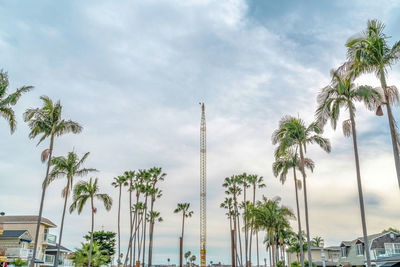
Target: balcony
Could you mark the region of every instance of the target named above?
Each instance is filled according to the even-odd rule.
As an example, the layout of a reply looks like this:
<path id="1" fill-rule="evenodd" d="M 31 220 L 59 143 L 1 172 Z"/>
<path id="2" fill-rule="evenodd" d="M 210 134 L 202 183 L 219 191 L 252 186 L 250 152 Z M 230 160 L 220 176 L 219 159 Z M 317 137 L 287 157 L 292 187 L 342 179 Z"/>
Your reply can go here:
<path id="1" fill-rule="evenodd" d="M 40 265 L 49 266 L 54 266 L 55 258 L 55 256 L 53 255 L 46 254 L 42 254 L 42 257 L 41 255 L 40 259 L 43 263 Z"/>
<path id="2" fill-rule="evenodd" d="M 24 260 L 25 259 L 27 259 L 29 255 L 29 249 L 21 248 L 7 248 L 6 253 L 5 253 L 7 257 L 13 258 L 17 258 L 19 257 Z"/>
<path id="3" fill-rule="evenodd" d="M 372 252 L 373 252 L 372 254 L 374 258 L 374 259 L 378 259 L 395 256 L 400 256 L 400 248 L 387 249 L 381 248 L 377 248 L 379 249 L 373 249 Z"/>
<path id="4" fill-rule="evenodd" d="M 59 266 L 61 266 L 70 267 L 75 266 L 72 260 L 68 259 L 62 259 L 64 260 L 60 260 Z"/>
<path id="5" fill-rule="evenodd" d="M 47 233 L 45 233 L 44 237 L 43 244 L 48 245 L 56 245 L 56 241 L 57 239 L 56 235 L 51 234 Z"/>

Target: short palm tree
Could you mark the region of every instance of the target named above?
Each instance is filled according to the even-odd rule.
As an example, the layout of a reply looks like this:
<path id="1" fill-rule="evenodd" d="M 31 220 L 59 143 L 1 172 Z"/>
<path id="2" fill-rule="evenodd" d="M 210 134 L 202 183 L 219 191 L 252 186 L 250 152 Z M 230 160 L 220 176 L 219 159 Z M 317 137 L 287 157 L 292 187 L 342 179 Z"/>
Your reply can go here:
<path id="1" fill-rule="evenodd" d="M 380 81 L 384 94 L 384 104 L 386 105 L 392 142 L 395 164 L 399 186 L 400 186 L 400 167 L 399 150 L 398 146 L 399 142 L 397 135 L 395 119 L 392 112 L 391 105 L 398 103 L 399 100 L 397 88 L 393 86 L 387 86 L 386 77 L 389 68 L 399 60 L 400 56 L 400 41 L 395 42 L 391 48 L 387 42 L 390 37 L 383 32 L 385 27 L 383 23 L 377 20 L 368 20 L 366 29 L 358 36 L 349 39 L 346 44 L 348 49 L 347 54 L 349 61 L 350 69 L 357 76 L 362 73 L 374 73 Z"/>
<path id="2" fill-rule="evenodd" d="M 8 74 L 2 70 L 0 70 L 0 116 L 4 118 L 9 124 L 11 133 L 15 133 L 14 132 L 16 128 L 16 124 L 15 113 L 12 107 L 15 105 L 23 93 L 30 91 L 34 87 L 30 86 L 24 86 L 18 89 L 13 93 L 7 95 L 8 87 L 9 85 Z"/>
<path id="3" fill-rule="evenodd" d="M 62 194 L 65 199 L 64 204 L 61 223 L 59 238 L 59 242 L 58 244 L 55 265 L 57 267 L 59 263 L 59 256 L 62 239 L 63 230 L 64 224 L 65 213 L 70 190 L 72 190 L 73 186 L 73 181 L 74 177 L 82 177 L 87 175 L 88 173 L 98 171 L 93 168 L 81 168 L 81 167 L 89 155 L 89 152 L 85 153 L 81 159 L 77 156 L 75 152 L 69 152 L 67 157 L 59 156 L 60 157 L 55 157 L 51 160 L 51 164 L 54 166 L 49 176 L 49 183 L 58 178 L 67 178 L 67 182 L 66 186 L 63 190 Z"/>
<path id="4" fill-rule="evenodd" d="M 301 181 L 297 179 L 296 169 L 299 169 L 299 158 L 298 154 L 292 148 L 288 148 L 284 153 L 278 153 L 277 157 L 274 162 L 272 167 L 274 175 L 279 178 L 283 185 L 286 181 L 287 175 L 292 168 L 293 174 L 295 189 L 296 205 L 297 212 L 298 232 L 299 236 L 302 232 L 300 213 L 299 203 L 298 196 L 298 190 L 301 189 Z M 314 163 L 310 158 L 305 158 L 305 167 L 313 171 L 314 167 Z M 300 239 L 300 262 L 302 267 L 304 266 L 304 253 L 303 249 L 302 239 Z"/>
<path id="5" fill-rule="evenodd" d="M 318 236 L 314 237 L 312 240 L 312 244 L 317 247 L 321 247 L 324 240 L 322 237 Z"/>
<path id="6" fill-rule="evenodd" d="M 368 241 L 365 215 L 363 193 L 362 189 L 360 167 L 358 151 L 355 118 L 356 109 L 355 104 L 357 102 L 361 102 L 365 104 L 367 108 L 371 109 L 377 106 L 381 101 L 381 95 L 377 90 L 369 86 L 356 86 L 353 82 L 353 75 L 344 76 L 337 71 L 332 71 L 332 83 L 322 89 L 318 96 L 318 107 L 316 113 L 316 119 L 324 125 L 329 119 L 332 126 L 335 130 L 339 117 L 341 108 L 345 108 L 349 113 L 349 119 L 344 121 L 343 126 L 343 131 L 345 136 L 352 136 L 356 168 L 356 172 L 358 189 L 362 224 L 363 234 L 364 240 Z M 370 258 L 368 245 L 366 247 L 366 255 L 368 267 L 370 265 Z"/>
<path id="7" fill-rule="evenodd" d="M 179 203 L 178 202 L 177 207 L 174 211 L 174 213 L 182 213 L 182 229 L 181 236 L 182 240 L 181 245 L 182 243 L 182 248 L 179 250 L 183 251 L 183 246 L 184 230 L 184 226 L 185 218 L 189 218 L 192 217 L 193 213 L 193 211 L 190 211 L 190 203 Z M 180 265 L 182 265 L 181 261 L 180 264 Z M 182 256 L 181 254 L 180 257 Z"/>
<path id="8" fill-rule="evenodd" d="M 89 252 L 88 267 L 92 266 L 91 265 L 91 259 L 93 242 L 94 222 L 94 215 L 97 210 L 94 206 L 94 200 L 95 198 L 101 201 L 108 212 L 112 206 L 112 198 L 108 195 L 103 193 L 99 193 L 98 180 L 97 177 L 94 181 L 91 177 L 89 181 L 79 181 L 74 187 L 73 201 L 69 210 L 71 214 L 75 209 L 80 214 L 88 200 L 90 201 L 91 209 L 91 230 L 90 247 Z"/>
<path id="9" fill-rule="evenodd" d="M 119 195 L 118 214 L 118 254 L 119 256 L 121 255 L 120 244 L 120 214 L 121 202 L 122 186 L 127 186 L 128 184 L 128 180 L 127 176 L 121 175 L 123 176 L 114 177 L 112 184 L 114 187 L 119 189 Z M 118 267 L 121 263 L 121 259 L 122 258 L 118 257 L 117 261 L 118 265 Z"/>
<path id="10" fill-rule="evenodd" d="M 59 100 L 55 104 L 48 96 L 42 96 L 39 98 L 43 101 L 43 105 L 41 108 L 27 109 L 24 114 L 24 121 L 27 122 L 30 129 L 29 138 L 33 139 L 40 135 L 38 145 L 49 137 L 50 139 L 49 148 L 42 152 L 42 162 L 47 161 L 47 166 L 45 178 L 43 184 L 39 213 L 36 229 L 35 240 L 33 248 L 33 259 L 36 257 L 39 230 L 43 208 L 44 201 L 48 180 L 54 144 L 54 139 L 64 134 L 72 132 L 72 133 L 77 134 L 82 131 L 82 126 L 75 122 L 70 120 L 64 120 L 62 117 L 62 107 Z M 34 260 L 31 260 L 31 267 L 33 267 Z"/>
<path id="11" fill-rule="evenodd" d="M 191 255 L 191 251 L 187 251 L 184 255 L 187 266 L 189 265 L 189 263 L 188 259 L 189 259 Z"/>
<path id="12" fill-rule="evenodd" d="M 289 116 L 284 116 L 281 120 L 278 129 L 273 133 L 272 140 L 273 144 L 279 144 L 278 146 L 276 155 L 284 154 L 287 149 L 290 148 L 298 149 L 300 157 L 299 165 L 303 178 L 303 184 L 305 208 L 305 212 L 307 235 L 307 243 L 308 251 L 309 267 L 312 267 L 312 259 L 310 246 L 311 246 L 309 226 L 308 209 L 307 192 L 305 168 L 305 155 L 307 144 L 316 144 L 322 148 L 325 152 L 330 152 L 331 148 L 329 140 L 321 136 L 322 130 L 318 123 L 314 122 L 307 126 L 302 119 Z"/>

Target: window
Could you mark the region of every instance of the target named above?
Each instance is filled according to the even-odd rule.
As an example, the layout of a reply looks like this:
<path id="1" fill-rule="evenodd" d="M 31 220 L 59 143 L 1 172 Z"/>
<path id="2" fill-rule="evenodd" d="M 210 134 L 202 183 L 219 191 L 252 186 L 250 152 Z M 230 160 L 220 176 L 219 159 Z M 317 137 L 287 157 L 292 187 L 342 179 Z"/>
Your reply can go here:
<path id="1" fill-rule="evenodd" d="M 358 256 L 363 255 L 364 255 L 363 244 L 359 243 L 360 244 L 356 244 L 357 254 Z"/>
<path id="2" fill-rule="evenodd" d="M 400 243 L 396 243 L 392 245 L 394 245 L 394 253 L 396 254 L 400 254 Z"/>
<path id="3" fill-rule="evenodd" d="M 386 243 L 384 244 L 385 250 L 385 251 L 387 255 L 400 254 L 400 243 Z"/>
<path id="4" fill-rule="evenodd" d="M 341 247 L 341 257 L 347 257 L 347 254 L 346 247 Z"/>

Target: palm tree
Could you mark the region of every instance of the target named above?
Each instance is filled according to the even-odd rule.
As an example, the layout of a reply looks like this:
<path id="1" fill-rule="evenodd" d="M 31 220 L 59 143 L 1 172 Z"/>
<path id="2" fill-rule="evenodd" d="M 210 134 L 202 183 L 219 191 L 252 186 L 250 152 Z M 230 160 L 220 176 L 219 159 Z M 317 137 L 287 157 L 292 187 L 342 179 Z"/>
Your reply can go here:
<path id="1" fill-rule="evenodd" d="M 196 259 L 196 256 L 194 255 L 192 255 L 189 260 L 190 260 L 191 266 L 192 266 Z"/>
<path id="2" fill-rule="evenodd" d="M 98 267 L 106 265 L 106 263 L 110 261 L 110 256 L 108 256 L 108 251 L 104 249 L 104 250 L 98 245 L 96 241 L 95 242 L 94 240 L 92 249 L 91 258 L 92 266 Z M 89 252 L 90 248 L 90 244 L 88 244 L 82 243 L 82 248 L 78 249 L 73 253 L 72 258 L 73 261 L 77 267 L 87 267 L 88 265 Z"/>
<path id="3" fill-rule="evenodd" d="M 263 196 L 263 200 L 258 203 L 257 207 L 254 212 L 255 219 L 255 223 L 262 229 L 266 231 L 269 237 L 272 250 L 272 265 L 275 267 L 277 259 L 277 244 L 278 240 L 277 235 L 280 229 L 290 228 L 289 219 L 294 218 L 294 215 L 290 208 L 282 205 L 279 205 L 280 201 L 280 197 L 276 197 L 272 199 L 268 199 Z"/>
<path id="4" fill-rule="evenodd" d="M 162 192 L 160 189 L 156 188 L 157 183 L 161 181 L 164 181 L 166 174 L 162 172 L 162 168 L 161 168 L 154 167 L 150 169 L 151 177 L 151 182 L 152 182 L 151 186 L 150 195 L 151 199 L 150 210 L 150 218 L 149 225 L 150 223 L 149 232 L 149 246 L 148 261 L 148 265 L 151 266 L 152 264 L 152 259 L 153 239 L 153 235 L 154 219 L 157 219 L 157 217 L 152 217 L 154 206 L 155 201 L 162 196 Z"/>
<path id="5" fill-rule="evenodd" d="M 188 260 L 191 255 L 191 251 L 187 251 L 184 255 L 184 256 L 187 266 L 189 265 L 189 261 Z"/>
<path id="6" fill-rule="evenodd" d="M 151 211 L 149 214 L 150 231 L 149 232 L 149 261 L 148 266 L 151 266 L 152 257 L 153 247 L 153 240 L 154 228 L 155 222 L 162 222 L 163 220 L 164 219 L 160 216 L 160 212 L 155 211 Z"/>
<path id="7" fill-rule="evenodd" d="M 365 215 L 363 195 L 361 180 L 360 167 L 358 151 L 355 118 L 356 107 L 355 106 L 355 102 L 362 102 L 370 109 L 376 107 L 381 101 L 381 96 L 377 90 L 369 86 L 356 86 L 353 82 L 353 75 L 348 75 L 346 78 L 337 71 L 332 71 L 332 83 L 322 89 L 318 96 L 318 107 L 316 113 L 317 120 L 323 124 L 330 120 L 332 126 L 335 130 L 340 113 L 340 108 L 342 107 L 349 111 L 349 115 L 350 119 L 344 121 L 343 126 L 343 131 L 345 136 L 349 136 L 352 135 L 355 160 L 357 181 L 359 197 L 362 224 L 364 240 L 368 242 L 367 232 L 365 219 Z M 370 266 L 370 258 L 368 245 L 366 246 L 367 262 L 368 266 Z"/>
<path id="8" fill-rule="evenodd" d="M 67 178 L 67 182 L 66 186 L 63 190 L 62 195 L 65 197 L 62 217 L 59 238 L 59 242 L 58 244 L 55 265 L 57 267 L 59 263 L 59 257 L 62 238 L 64 223 L 65 213 L 70 190 L 72 190 L 73 186 L 73 178 L 86 176 L 88 173 L 98 171 L 93 168 L 81 168 L 81 167 L 89 155 L 89 152 L 85 153 L 81 159 L 73 152 L 69 152 L 67 157 L 59 156 L 60 157 L 55 157 L 51 160 L 51 164 L 54 166 L 49 176 L 49 183 L 58 178 Z"/>
<path id="9" fill-rule="evenodd" d="M 194 212 L 189 210 L 190 206 L 190 203 L 179 203 L 178 202 L 177 207 L 174 211 L 174 213 L 178 213 L 182 212 L 182 226 L 181 239 L 182 239 L 180 251 L 183 251 L 183 246 L 184 230 L 184 226 L 185 218 L 189 218 L 192 217 L 193 213 Z M 180 265 L 183 263 L 180 261 Z M 180 254 L 180 258 L 181 260 L 181 255 Z M 182 267 L 181 265 L 180 267 Z"/>
<path id="10" fill-rule="evenodd" d="M 170 265 L 170 258 L 167 259 L 168 265 Z"/>
<path id="11" fill-rule="evenodd" d="M 285 153 L 286 149 L 293 147 L 299 150 L 300 158 L 299 164 L 303 179 L 303 184 L 305 208 L 305 212 L 307 235 L 307 243 L 308 251 L 309 267 L 312 267 L 312 259 L 310 245 L 311 247 L 309 226 L 308 209 L 307 192 L 305 168 L 305 153 L 307 144 L 317 144 L 325 151 L 329 153 L 331 149 L 329 140 L 321 136 L 322 130 L 318 123 L 314 122 L 307 126 L 302 119 L 289 116 L 284 116 L 279 123 L 279 128 L 273 133 L 272 140 L 273 144 L 279 144 L 276 155 Z"/>
<path id="12" fill-rule="evenodd" d="M 374 72 L 377 77 L 380 81 L 384 94 L 384 103 L 386 106 L 387 110 L 392 142 L 394 158 L 399 186 L 400 186 L 400 170 L 399 147 L 398 149 L 399 142 L 396 130 L 396 124 L 392 112 L 391 105 L 399 101 L 397 88 L 393 86 L 387 86 L 386 81 L 386 76 L 388 69 L 400 58 L 400 43 L 398 40 L 391 48 L 387 42 L 390 37 L 383 32 L 385 25 L 381 22 L 377 20 L 368 20 L 367 27 L 361 34 L 361 36 L 354 37 L 349 39 L 346 44 L 348 49 L 347 56 L 349 60 L 350 70 L 357 76 L 363 73 L 369 73 Z"/>
<path id="13" fill-rule="evenodd" d="M 238 175 L 239 179 L 239 184 L 242 185 L 243 191 L 243 203 L 242 201 L 243 207 L 242 205 L 243 210 L 243 214 L 245 214 L 247 213 L 247 209 L 248 203 L 246 197 L 247 188 L 251 187 L 250 186 L 248 179 L 248 175 L 245 173 L 241 174 L 243 175 Z M 246 216 L 243 216 L 245 237 L 245 262 L 247 267 L 249 265 L 248 260 L 248 233 L 248 226 L 246 218 Z"/>
<path id="14" fill-rule="evenodd" d="M 227 210 L 227 212 L 226 214 L 229 220 L 230 224 L 229 223 L 230 228 L 229 229 L 229 233 L 231 237 L 231 243 L 232 247 L 234 244 L 234 240 L 232 237 L 233 225 L 232 221 L 235 220 L 235 216 L 233 208 L 233 201 L 231 197 L 226 197 L 222 203 L 220 204 L 220 208 L 223 208 Z M 233 250 L 232 257 L 232 266 L 234 261 L 235 263 L 235 253 Z"/>
<path id="15" fill-rule="evenodd" d="M 111 185 L 115 187 L 113 188 L 119 188 L 119 196 L 118 215 L 118 254 L 119 256 L 121 255 L 120 246 L 120 212 L 121 202 L 122 186 L 128 186 L 127 177 L 123 175 L 122 176 L 114 177 L 113 181 Z M 121 263 L 121 261 L 120 257 L 118 257 L 117 264 L 118 262 L 118 267 Z"/>
<path id="16" fill-rule="evenodd" d="M 4 118 L 9 124 L 11 133 L 15 133 L 14 132 L 16 128 L 16 124 L 15 113 L 12 107 L 16 104 L 23 93 L 30 91 L 34 87 L 30 86 L 24 86 L 18 89 L 13 93 L 7 95 L 8 88 L 9 82 L 8 77 L 8 73 L 0 69 L 0 116 Z"/>
<path id="17" fill-rule="evenodd" d="M 125 171 L 124 175 L 129 183 L 130 184 L 126 183 L 127 187 L 128 185 L 129 199 L 129 216 L 130 234 L 129 236 L 133 235 L 132 234 L 133 227 L 133 223 L 132 212 L 133 214 L 132 207 L 132 192 L 134 188 L 133 184 L 133 180 L 136 174 L 135 171 Z M 129 252 L 130 266 L 132 266 L 133 262 L 133 248 L 131 248 Z"/>
<path id="18" fill-rule="evenodd" d="M 312 240 L 312 244 L 317 247 L 321 247 L 324 240 L 322 237 L 318 236 L 314 237 Z"/>
<path id="19" fill-rule="evenodd" d="M 300 213 L 299 203 L 298 196 L 298 190 L 301 189 L 301 181 L 297 179 L 296 169 L 300 169 L 298 164 L 299 158 L 298 153 L 295 153 L 292 148 L 288 148 L 284 153 L 277 153 L 275 161 L 272 166 L 273 170 L 274 176 L 278 177 L 283 185 L 286 181 L 287 175 L 291 168 L 293 169 L 296 203 L 297 214 L 298 230 L 298 235 L 300 235 L 302 231 Z M 305 167 L 313 171 L 314 167 L 314 163 L 310 158 L 305 158 Z M 303 249 L 302 239 L 300 239 L 300 258 L 301 266 L 304 267 L 304 253 Z"/>
<path id="20" fill-rule="evenodd" d="M 94 222 L 94 215 L 97 210 L 94 206 L 94 200 L 95 198 L 101 201 L 108 212 L 112 206 L 112 198 L 108 195 L 103 193 L 99 193 L 98 178 L 94 179 L 90 178 L 89 182 L 85 181 L 79 181 L 74 187 L 73 201 L 69 210 L 71 214 L 76 209 L 79 215 L 82 212 L 83 208 L 88 200 L 90 200 L 91 208 L 91 230 L 90 247 L 89 252 L 88 267 L 92 266 L 91 265 L 91 258 L 93 242 Z"/>
<path id="21" fill-rule="evenodd" d="M 253 192 L 253 205 L 254 207 L 256 203 L 255 198 L 256 200 L 256 189 L 259 188 L 265 188 L 266 186 L 263 181 L 263 177 L 262 176 L 254 175 L 248 175 L 247 179 L 248 179 L 249 184 L 252 186 Z M 253 231 L 254 231 L 253 227 L 254 227 L 252 223 L 250 233 L 250 238 L 249 257 L 250 261 L 251 261 L 251 255 L 252 239 Z M 258 231 L 256 231 L 256 240 L 257 260 L 257 266 L 259 266 L 259 253 L 258 242 L 259 244 L 258 237 Z M 250 266 L 251 266 L 251 262 L 250 262 Z"/>
<path id="22" fill-rule="evenodd" d="M 45 178 L 43 183 L 41 200 L 40 204 L 39 213 L 36 229 L 35 240 L 33 248 L 33 258 L 31 261 L 31 267 L 33 267 L 37 249 L 39 229 L 42 215 L 44 199 L 47 186 L 55 138 L 70 132 L 77 134 L 82 131 L 82 126 L 75 122 L 70 120 L 66 120 L 62 119 L 62 107 L 59 100 L 55 104 L 48 96 L 41 96 L 40 98 L 43 102 L 43 108 L 27 109 L 24 114 L 24 121 L 27 122 L 30 129 L 29 138 L 33 139 L 40 135 L 41 135 L 39 140 L 38 145 L 50 136 L 49 149 L 44 150 L 42 153 L 42 162 L 48 161 Z"/>

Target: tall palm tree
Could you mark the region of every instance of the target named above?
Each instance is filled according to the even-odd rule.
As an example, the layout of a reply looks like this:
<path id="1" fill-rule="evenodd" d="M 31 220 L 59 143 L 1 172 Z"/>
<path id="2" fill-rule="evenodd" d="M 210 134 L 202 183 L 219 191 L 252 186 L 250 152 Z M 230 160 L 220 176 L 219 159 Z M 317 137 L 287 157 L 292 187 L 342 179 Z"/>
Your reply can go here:
<path id="1" fill-rule="evenodd" d="M 151 211 L 149 214 L 149 224 L 150 222 L 149 230 L 150 228 L 149 235 L 149 257 L 148 266 L 152 266 L 152 264 L 150 264 L 152 260 L 153 244 L 153 239 L 155 222 L 162 222 L 163 220 L 164 219 L 160 216 L 160 212 L 155 211 Z"/>
<path id="2" fill-rule="evenodd" d="M 302 231 L 300 213 L 299 203 L 298 196 L 298 190 L 301 189 L 301 181 L 297 180 L 296 169 L 299 169 L 298 158 L 299 160 L 298 154 L 293 151 L 294 150 L 289 148 L 283 153 L 278 153 L 278 154 L 273 165 L 273 172 L 275 176 L 278 177 L 283 185 L 286 181 L 287 175 L 291 169 L 293 170 L 295 190 L 296 204 L 297 213 L 298 231 L 298 235 L 301 235 Z M 300 239 L 300 258 L 301 266 L 304 267 L 304 253 L 303 248 L 302 239 Z M 314 167 L 314 163 L 310 158 L 305 158 L 305 167 L 313 171 Z"/>
<path id="3" fill-rule="evenodd" d="M 88 173 L 98 171 L 93 168 L 81 168 L 81 167 L 91 152 L 86 152 L 80 160 L 75 152 L 69 152 L 66 158 L 63 156 L 55 157 L 51 160 L 51 164 L 54 166 L 49 176 L 49 183 L 58 178 L 67 178 L 67 182 L 66 186 L 63 190 L 62 194 L 64 198 L 64 204 L 61 223 L 59 238 L 55 263 L 55 266 L 57 267 L 59 263 L 59 257 L 63 231 L 65 214 L 66 208 L 70 190 L 72 190 L 73 186 L 73 181 L 74 177 L 82 177 L 87 175 Z"/>
<path id="4" fill-rule="evenodd" d="M 7 94 L 9 84 L 8 75 L 6 71 L 0 70 L 0 117 L 2 117 L 8 122 L 10 129 L 11 133 L 15 133 L 14 132 L 16 128 L 16 124 L 15 113 L 12 107 L 16 104 L 23 93 L 30 91 L 34 87 L 30 86 L 24 86 L 18 89 L 13 93 Z"/>
<path id="5" fill-rule="evenodd" d="M 108 195 L 104 193 L 99 193 L 98 180 L 96 177 L 94 181 L 91 177 L 89 181 L 79 181 L 74 187 L 73 201 L 74 200 L 69 209 L 71 214 L 75 209 L 80 214 L 88 200 L 90 200 L 91 208 L 91 230 L 90 247 L 89 252 L 88 267 L 92 266 L 91 265 L 91 258 L 93 242 L 94 222 L 94 215 L 98 209 L 94 207 L 94 200 L 95 198 L 101 201 L 108 212 L 112 206 L 112 198 Z"/>
<path id="6" fill-rule="evenodd" d="M 126 186 L 128 185 L 127 178 L 128 180 L 127 176 L 121 175 L 123 176 L 114 177 L 114 181 L 110 184 L 115 187 L 113 188 L 118 188 L 119 190 L 119 195 L 118 214 L 118 261 L 117 259 L 118 266 L 121 264 L 121 260 L 120 255 L 121 257 L 120 242 L 120 216 L 121 200 L 122 190 L 122 186 Z"/>
<path id="7" fill-rule="evenodd" d="M 355 103 L 360 102 L 364 103 L 369 109 L 376 107 L 381 101 L 381 95 L 377 90 L 369 86 L 356 86 L 353 81 L 353 75 L 343 76 L 336 71 L 332 71 L 332 82 L 327 86 L 322 89 L 318 96 L 318 107 L 316 111 L 317 120 L 324 124 L 328 121 L 329 119 L 333 128 L 336 129 L 337 122 L 339 118 L 341 108 L 344 108 L 349 111 L 349 119 L 344 121 L 343 126 L 344 135 L 348 136 L 352 135 L 356 168 L 356 172 L 360 206 L 363 235 L 367 245 L 368 243 L 367 230 L 366 226 L 363 194 L 361 180 L 360 167 L 358 151 L 355 118 L 355 114 L 356 110 Z M 368 267 L 370 266 L 369 246 L 365 246 Z"/>
<path id="8" fill-rule="evenodd" d="M 231 197 L 226 197 L 222 203 L 220 204 L 220 208 L 223 208 L 227 210 L 226 214 L 229 220 L 229 234 L 231 237 L 231 244 L 233 247 L 234 243 L 234 238 L 232 238 L 233 225 L 232 221 L 234 220 L 235 216 L 233 208 L 233 201 Z M 232 255 L 232 266 L 234 261 L 235 263 L 235 253 L 233 250 Z"/>
<path id="9" fill-rule="evenodd" d="M 82 131 L 82 126 L 75 122 L 70 120 L 64 120 L 62 117 L 62 107 L 59 100 L 55 104 L 48 96 L 42 96 L 39 98 L 43 101 L 43 105 L 41 108 L 27 109 L 24 114 L 24 121 L 27 122 L 30 129 L 29 138 L 33 139 L 40 135 L 38 145 L 49 137 L 50 139 L 49 148 L 42 152 L 42 162 L 47 161 L 47 166 L 45 178 L 43 183 L 41 199 L 38 218 L 35 235 L 35 241 L 33 247 L 33 258 L 31 262 L 31 267 L 33 267 L 37 251 L 38 237 L 42 214 L 45 195 L 47 186 L 55 138 L 70 132 L 77 134 Z"/>
<path id="10" fill-rule="evenodd" d="M 310 238 L 308 209 L 307 192 L 305 168 L 305 155 L 307 144 L 318 144 L 325 152 L 330 152 L 331 148 L 329 140 L 321 136 L 322 130 L 318 123 L 314 122 L 307 126 L 302 119 L 289 116 L 284 116 L 281 120 L 278 129 L 273 133 L 272 140 L 273 144 L 279 144 L 276 155 L 285 153 L 287 148 L 294 147 L 299 150 L 300 160 L 300 168 L 303 178 L 303 184 L 305 208 L 305 212 L 307 235 L 307 243 L 308 251 L 309 267 L 312 267 L 312 259 L 310 246 L 311 246 Z"/>
<path id="11" fill-rule="evenodd" d="M 190 203 L 179 203 L 178 202 L 177 207 L 174 211 L 174 213 L 182 213 L 182 230 L 181 234 L 182 242 L 182 246 L 181 251 L 183 251 L 183 246 L 184 230 L 184 226 L 185 218 L 189 218 L 192 217 L 193 213 L 193 211 L 190 211 Z M 180 267 L 182 267 L 181 265 Z"/>
<path id="12" fill-rule="evenodd" d="M 346 44 L 347 48 L 347 56 L 349 60 L 350 70 L 355 73 L 356 76 L 363 73 L 374 73 L 380 81 L 384 94 L 384 104 L 386 105 L 392 142 L 394 159 L 399 186 L 400 186 L 400 173 L 399 142 L 396 130 L 396 124 L 393 115 L 391 105 L 399 101 L 397 88 L 393 86 L 387 86 L 386 77 L 389 68 L 399 60 L 400 56 L 400 42 L 397 40 L 391 48 L 387 42 L 390 37 L 384 33 L 385 24 L 377 20 L 368 20 L 366 29 L 358 36 L 349 39 Z"/>
<path id="13" fill-rule="evenodd" d="M 150 213 L 150 218 L 149 225 L 150 223 L 149 232 L 149 246 L 148 261 L 148 265 L 151 266 L 152 264 L 152 257 L 153 239 L 153 235 L 154 219 L 158 219 L 157 218 L 152 216 L 154 208 L 154 204 L 156 200 L 162 196 L 162 192 L 160 189 L 156 188 L 157 184 L 161 181 L 164 181 L 166 174 L 162 172 L 162 168 L 160 168 L 154 167 L 150 169 L 151 175 L 151 186 L 150 195 L 151 199 L 150 210 L 149 215 Z"/>
<path id="14" fill-rule="evenodd" d="M 266 186 L 263 181 L 263 177 L 262 176 L 254 175 L 248 175 L 247 179 L 253 190 L 253 201 L 252 203 L 254 207 L 256 204 L 256 189 L 259 188 L 265 188 Z M 253 230 L 254 224 L 251 224 L 250 237 L 249 257 L 250 260 L 251 261 L 251 256 L 252 239 L 254 228 Z M 257 261 L 257 266 L 259 266 L 259 260 L 258 235 L 258 231 L 256 231 L 256 241 Z M 250 263 L 250 267 L 251 266 L 251 262 Z"/>
<path id="15" fill-rule="evenodd" d="M 251 187 L 250 186 L 248 179 L 248 175 L 246 173 L 242 173 L 244 174 L 238 175 L 239 179 L 239 184 L 242 185 L 243 191 L 243 203 L 242 201 L 243 207 L 242 205 L 243 211 L 243 215 L 247 213 L 247 208 L 248 204 L 246 196 L 247 188 Z M 249 265 L 248 258 L 248 234 L 249 236 L 248 230 L 248 226 L 246 218 L 246 216 L 243 216 L 244 229 L 245 235 L 245 263 L 247 267 Z"/>

